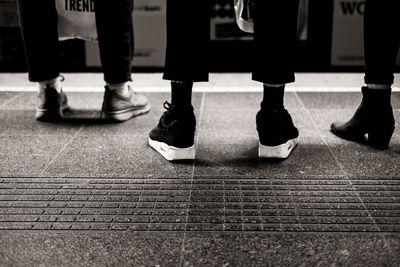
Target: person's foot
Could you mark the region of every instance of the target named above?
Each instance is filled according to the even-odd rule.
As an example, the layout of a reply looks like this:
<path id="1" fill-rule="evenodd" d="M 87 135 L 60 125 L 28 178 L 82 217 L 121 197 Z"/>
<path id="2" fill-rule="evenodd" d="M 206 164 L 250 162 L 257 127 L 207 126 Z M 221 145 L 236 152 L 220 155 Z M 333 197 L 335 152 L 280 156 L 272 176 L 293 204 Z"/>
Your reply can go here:
<path id="1" fill-rule="evenodd" d="M 351 119 L 346 122 L 340 122 L 332 123 L 331 128 L 332 133 L 344 139 L 372 146 L 380 149 L 384 149 L 388 148 L 390 140 L 395 128 L 394 125 L 395 124 L 392 107 L 391 108 L 390 100 L 391 90 L 368 89 L 366 86 L 362 88 L 363 97 L 362 102 Z"/>
<path id="2" fill-rule="evenodd" d="M 129 87 L 127 96 L 123 96 L 111 90 L 105 85 L 105 90 L 102 108 L 102 118 L 107 120 L 116 121 L 120 122 L 128 120 L 132 118 L 149 112 L 151 108 L 147 98 L 143 95 L 135 92 Z"/>
<path id="3" fill-rule="evenodd" d="M 279 158 L 284 159 L 288 157 L 291 152 L 299 143 L 299 134 L 298 130 L 294 125 L 291 117 L 287 110 L 283 108 L 274 110 L 266 108 L 261 108 L 256 117 L 257 130 L 259 135 L 259 158 Z"/>
<path id="4" fill-rule="evenodd" d="M 47 87 L 43 90 L 41 90 L 38 96 L 38 104 L 36 110 L 36 119 L 39 121 L 57 121 L 63 119 L 63 112 L 69 109 L 67 97 L 62 90 L 58 93 L 56 89 L 51 87 Z"/>
<path id="5" fill-rule="evenodd" d="M 169 161 L 182 160 L 193 160 L 195 157 L 195 148 L 194 141 L 196 121 L 192 106 L 184 108 L 179 108 L 165 101 L 164 106 L 167 111 L 163 113 L 157 126 L 152 129 L 149 134 L 149 145 Z"/>

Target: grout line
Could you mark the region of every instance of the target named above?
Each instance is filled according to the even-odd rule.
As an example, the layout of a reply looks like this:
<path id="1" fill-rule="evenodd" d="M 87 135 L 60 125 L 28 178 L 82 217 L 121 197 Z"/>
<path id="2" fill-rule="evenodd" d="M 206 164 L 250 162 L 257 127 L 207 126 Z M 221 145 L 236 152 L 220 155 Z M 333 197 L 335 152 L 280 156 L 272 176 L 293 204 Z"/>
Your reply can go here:
<path id="1" fill-rule="evenodd" d="M 239 186 L 239 195 L 238 195 L 240 198 L 240 202 L 237 203 L 240 203 L 240 211 L 241 225 L 240 223 L 241 227 L 241 231 L 244 231 L 244 217 L 243 212 L 244 214 L 243 210 L 244 211 L 243 199 L 242 184 L 240 180 L 238 184 Z"/>
<path id="2" fill-rule="evenodd" d="M 190 205 L 192 194 L 193 183 L 195 171 L 195 166 L 196 160 L 193 161 L 192 169 L 190 185 L 189 196 L 187 209 L 185 221 L 184 226 L 184 232 L 182 240 L 181 249 L 180 261 L 179 266 L 183 266 L 184 254 L 186 238 L 187 227 L 190 209 Z M 202 95 L 200 107 L 200 112 L 198 121 L 197 132 L 195 138 L 195 151 L 197 150 L 200 128 L 202 122 L 204 110 L 205 97 L 206 93 L 204 92 L 203 91 Z"/>
<path id="3" fill-rule="evenodd" d="M 306 215 L 302 214 L 301 217 L 308 216 L 313 216 L 320 217 L 331 216 L 358 217 L 356 216 L 339 214 L 341 215 L 323 215 L 322 212 L 327 211 L 327 207 L 311 207 L 305 208 L 304 205 L 302 204 L 315 204 L 313 203 L 301 203 L 303 207 L 296 208 L 304 212 L 317 211 L 322 213 L 318 215 L 313 214 L 311 215 Z M 0 206 L 0 209 L 7 209 L 11 208 L 16 209 L 30 209 L 30 211 L 40 209 L 40 210 L 47 209 L 49 210 L 54 209 L 59 209 L 59 207 L 50 206 L 46 205 L 39 206 L 25 205 L 17 205 L 14 204 L 6 206 Z M 333 209 L 329 209 L 330 211 L 345 212 L 348 214 L 348 212 L 365 212 L 365 208 L 359 209 L 354 208 L 353 204 L 351 208 L 343 208 L 342 206 L 338 206 Z M 264 210 L 285 211 L 289 211 L 295 208 L 288 208 L 284 207 L 280 208 L 274 207 L 269 208 L 264 208 Z M 138 208 L 136 207 L 120 207 L 119 210 L 133 209 L 138 210 L 146 210 L 149 208 L 145 207 Z M 105 207 L 98 206 L 94 207 L 90 207 L 84 206 L 83 209 L 88 210 L 101 210 Z M 386 212 L 391 213 L 392 211 L 399 212 L 397 208 L 391 209 L 382 209 L 378 211 L 382 212 Z M 170 210 L 174 211 L 179 210 L 182 208 L 170 207 L 167 208 L 160 206 L 164 210 Z M 76 211 L 76 207 L 64 206 L 64 211 L 72 209 Z M 9 214 L 18 215 L 22 215 L 27 213 L 21 212 L 16 212 L 14 213 L 7 213 Z M 259 209 L 250 208 L 246 208 L 245 211 L 258 211 Z M 203 211 L 210 211 L 214 210 L 214 208 L 204 208 Z M 267 215 L 273 217 L 284 216 L 292 216 L 290 215 L 280 215 Z M 21 202 L 23 203 L 28 202 L 32 205 L 31 201 L 13 201 L 16 202 Z M 94 202 L 99 204 L 109 203 L 111 202 Z M 394 217 L 399 218 L 395 215 L 393 216 L 379 216 L 382 217 Z M 272 202 L 264 202 L 260 204 L 269 204 Z M 62 215 L 75 215 L 73 214 L 63 213 Z M 85 201 L 81 201 L 82 205 L 86 205 Z M 233 208 L 229 208 L 226 210 L 238 210 Z M 115 214 L 107 214 L 105 213 L 101 215 L 109 215 L 111 216 Z M 136 214 L 136 216 L 148 216 L 146 215 L 140 215 Z M 279 203 L 277 204 L 273 203 L 277 207 Z M 175 216 L 173 215 L 164 215 L 167 216 Z M 235 204 L 235 202 L 227 202 L 231 203 Z M 122 213 L 116 215 L 123 215 Z M 68 201 L 65 201 L 67 205 Z M 135 203 L 134 201 L 129 203 Z M 286 202 L 281 204 L 287 204 Z M 394 203 L 388 203 L 391 204 L 396 204 Z"/>
<path id="4" fill-rule="evenodd" d="M 375 235 L 380 233 L 378 232 L 372 232 L 374 231 L 366 232 L 361 230 L 353 231 L 345 230 L 347 231 L 341 231 L 327 230 L 319 231 L 313 230 L 307 231 L 285 230 L 285 232 L 274 230 L 264 231 L 266 232 L 254 231 L 244 231 L 240 233 L 244 235 L 249 234 L 261 234 L 265 235 L 276 234 L 282 237 L 283 234 L 302 234 L 300 235 L 309 234 L 327 235 L 331 236 L 333 234 L 342 237 L 344 233 L 351 236 L 355 235 L 357 236 L 361 234 L 364 235 Z M 106 229 L 108 230 L 100 229 L 71 229 L 71 227 L 65 230 L 61 229 L 32 229 L 10 228 L 0 228 L 0 232 L 27 233 L 27 231 L 41 233 L 43 234 L 43 230 L 47 230 L 49 232 L 55 233 L 78 232 L 87 232 L 89 230 L 92 232 L 103 233 L 107 234 L 110 233 L 116 233 L 125 235 L 127 231 L 126 229 Z M 192 230 L 191 233 L 198 233 L 205 234 L 216 233 L 233 234 L 237 235 L 238 231 L 231 230 L 223 232 L 219 230 Z M 162 233 L 167 234 L 176 233 L 180 234 L 183 232 L 180 230 L 151 230 L 146 233 Z M 398 231 L 386 231 L 381 234 L 386 235 L 398 234 Z M 137 231 L 140 232 L 144 231 Z"/>
<path id="5" fill-rule="evenodd" d="M 44 216 L 67 217 L 71 217 L 79 215 L 89 217 L 93 216 L 94 217 L 100 216 L 103 217 L 112 217 L 119 216 L 127 214 L 117 212 L 113 214 L 103 214 L 99 215 L 96 213 L 86 214 L 72 213 L 65 212 L 65 207 L 62 214 L 40 214 L 36 213 L 10 212 L 7 213 L 7 216 L 20 216 L 33 217 L 31 216 L 39 217 Z M 362 214 L 346 215 L 341 214 L 337 215 L 332 215 L 328 213 L 326 214 L 302 214 L 298 217 L 307 218 L 312 217 L 333 219 L 334 218 L 340 219 L 344 218 L 361 219 L 368 218 Z M 297 214 L 291 215 L 285 215 L 279 214 L 273 215 L 270 214 L 266 215 L 249 215 L 245 218 L 261 218 L 266 217 L 271 218 L 278 217 L 290 218 L 297 217 Z M 180 222 L 172 221 L 170 222 L 149 222 L 151 224 L 183 224 Z M 163 215 L 157 214 L 158 217 L 175 218 L 178 216 L 182 217 L 182 215 Z M 344 222 L 339 223 L 334 224 L 364 224 L 370 225 L 371 223 Z M 379 218 L 394 218 L 398 219 L 398 215 L 392 215 L 388 216 L 379 216 Z M 333 224 L 332 222 L 309 222 L 308 224 Z M 388 225 L 397 224 L 394 222 L 387 222 L 383 223 L 380 223 L 380 225 Z M 142 214 L 136 214 L 135 217 L 145 217 L 149 215 Z M 266 224 L 281 224 L 280 220 L 279 222 L 270 222 Z M 238 222 L 231 222 L 228 224 L 234 224 L 238 225 L 242 223 Z M 149 223 L 147 222 L 132 222 L 133 224 L 140 223 L 144 224 Z M 246 209 L 246 211 L 256 211 L 259 209 L 255 210 Z M 228 217 L 239 217 L 235 215 L 232 215 Z M 108 222 L 106 221 L 100 221 L 98 220 L 94 222 Z M 77 210 L 77 208 L 66 208 L 69 209 Z M 281 211 L 287 211 L 287 209 L 281 209 Z M 212 217 L 214 216 L 208 215 L 204 217 Z M 113 222 L 116 223 L 127 223 L 125 222 Z M 247 223 L 245 224 L 253 225 L 253 223 Z M 59 209 L 57 208 L 46 208 L 49 209 Z M 303 227 L 301 231 L 306 231 Z M 196 223 L 204 223 L 202 222 L 193 222 Z M 364 210 L 356 210 L 359 211 L 366 211 Z M 5 222 L 3 219 L 1 223 Z M 99 210 L 102 208 L 96 208 Z M 145 231 L 149 231 L 148 229 Z"/>
<path id="6" fill-rule="evenodd" d="M 42 175 L 55 161 L 65 150 L 79 134 L 84 128 L 86 126 L 82 126 L 71 138 L 57 154 L 46 166 L 40 173 L 39 175 Z"/>
<path id="7" fill-rule="evenodd" d="M 116 202 L 118 206 L 117 207 L 112 209 L 116 211 L 115 212 L 112 216 L 113 216 L 110 223 L 110 227 L 112 227 L 112 225 L 116 223 L 115 221 L 118 215 L 119 215 L 118 212 L 119 211 L 121 210 L 121 203 L 125 202 L 124 201 L 124 199 L 127 195 L 126 188 L 121 190 L 125 193 L 124 194 L 120 194 L 116 196 L 122 196 L 120 200 L 121 201 Z M 108 194 L 102 196 L 110 196 L 111 189 L 108 189 Z M 95 194 L 92 194 L 93 190 L 92 188 L 92 190 L 90 193 L 91 196 Z M 88 203 L 88 199 L 83 203 Z M 83 207 L 79 209 L 81 210 L 85 208 L 86 207 Z M 103 202 L 102 204 L 104 204 Z M 114 183 L 113 184 L 114 186 Z M 112 189 L 112 186 L 111 187 Z M 130 221 L 129 222 L 130 224 Z"/>
<path id="8" fill-rule="evenodd" d="M 70 199 L 66 200 L 64 199 L 60 200 L 56 199 L 23 200 L 12 199 L 10 200 L 0 200 L 0 203 L 5 202 L 28 202 L 32 203 L 34 202 L 38 203 L 55 202 L 62 202 L 60 203 L 69 202 L 81 203 L 83 202 L 94 203 L 98 203 L 99 200 L 78 200 Z M 355 205 L 359 204 L 363 205 L 366 203 L 356 202 L 340 202 L 336 201 L 327 203 L 331 205 L 338 204 Z M 376 202 L 367 202 L 367 204 L 372 205 L 376 205 L 380 204 L 385 205 L 392 205 L 392 204 L 397 206 L 397 202 L 386 202 L 382 203 L 380 200 Z M 157 204 L 182 204 L 188 201 L 157 201 Z M 318 202 L 314 201 L 312 202 L 297 202 L 296 201 L 297 205 L 313 204 L 326 204 L 326 201 Z M 111 200 L 107 201 L 100 201 L 102 203 L 115 203 L 122 202 L 119 200 Z M 203 201 L 202 204 L 211 204 L 220 203 L 220 201 Z M 237 201 L 228 202 L 227 203 L 240 205 L 244 202 Z M 277 204 L 288 204 L 293 202 L 282 201 L 278 201 Z M 123 204 L 136 203 L 136 201 L 122 201 Z M 141 203 L 154 203 L 154 201 L 141 201 Z M 272 202 L 266 201 L 260 203 L 264 204 L 269 204 Z M 201 203 L 199 201 L 194 203 Z M 391 198 L 390 196 L 386 198 Z M 53 196 L 57 196 L 56 194 Z"/>
<path id="9" fill-rule="evenodd" d="M 255 182 L 255 188 L 257 200 L 258 211 L 258 215 L 260 220 L 260 225 L 261 231 L 264 231 L 263 218 L 262 220 L 261 208 L 259 192 L 257 184 L 257 182 Z M 225 203 L 224 205 L 224 211 L 225 209 Z"/>
<path id="10" fill-rule="evenodd" d="M 196 86 L 193 88 L 193 92 L 219 92 L 217 93 L 226 92 L 262 92 L 262 87 L 249 85 L 239 86 Z M 345 86 L 341 87 L 319 86 L 301 86 L 297 87 L 291 86 L 285 88 L 286 92 L 350 92 L 360 92 L 360 87 Z M 64 92 L 104 92 L 104 88 L 101 86 L 89 86 L 71 87 L 67 86 L 62 88 Z M 170 88 L 167 86 L 144 86 L 146 87 L 135 88 L 135 92 L 148 93 L 159 93 L 170 92 Z M 37 92 L 37 87 L 30 86 L 20 87 L 8 87 L 0 86 L 0 92 Z M 400 92 L 400 87 L 392 87 L 392 92 Z"/>
<path id="11" fill-rule="evenodd" d="M 226 229 L 226 195 L 225 186 L 225 182 L 224 180 L 222 184 L 223 186 L 223 222 L 222 231 L 225 231 Z"/>
<path id="12" fill-rule="evenodd" d="M 0 104 L 0 107 L 4 106 L 10 103 L 16 99 L 23 94 L 17 94 L 17 95 L 8 100 L 3 103 Z M 37 92 L 37 87 L 36 90 Z"/>
<path id="13" fill-rule="evenodd" d="M 377 229 L 378 232 L 382 232 L 380 228 L 377 224 L 375 220 L 368 209 L 367 208 L 364 202 L 361 198 L 358 192 L 352 182 L 350 176 L 338 159 L 332 149 L 328 144 L 317 125 L 314 119 L 311 115 L 309 111 L 305 106 L 304 103 L 297 93 L 295 93 L 295 95 L 297 99 L 306 113 L 313 125 L 316 130 L 317 130 L 320 137 L 334 159 L 336 163 L 339 167 L 341 171 L 345 176 L 345 177 L 348 181 L 349 185 L 352 187 L 355 192 L 358 199 L 359 199 L 360 203 L 365 209 L 369 217 Z M 391 253 L 392 255 L 393 253 L 392 249 L 386 238 L 382 235 L 381 235 L 384 241 L 384 242 L 389 249 Z"/>
<path id="14" fill-rule="evenodd" d="M 354 190 L 340 189 L 338 190 L 330 187 L 335 187 L 340 186 L 347 187 L 347 185 L 320 185 L 308 184 L 304 185 L 300 184 L 294 184 L 290 185 L 284 184 L 286 185 L 279 185 L 279 187 L 288 187 L 293 186 L 296 192 L 313 192 L 328 193 L 328 195 L 332 195 L 333 192 L 338 193 L 345 193 L 354 192 Z M 36 184 L 43 185 L 34 187 L 30 186 L 29 189 L 30 191 L 39 190 L 55 190 L 68 191 L 72 189 L 66 188 L 62 188 L 63 183 L 49 183 L 43 182 L 37 183 L 33 182 L 31 183 L 27 181 L 22 183 L 8 182 L 3 184 L 15 185 L 13 188 L 7 187 L 0 187 L 0 190 L 7 190 L 11 189 L 20 190 L 26 191 L 28 188 L 21 186 L 15 186 L 18 184 L 30 184 L 28 185 Z M 118 189 L 111 189 L 94 188 L 91 190 L 101 192 L 106 191 L 123 192 L 140 191 L 141 189 L 132 187 L 134 188 Z M 175 188 L 158 189 L 154 189 L 150 188 L 143 188 L 147 192 L 163 192 L 176 191 Z M 382 188 L 386 188 L 386 185 L 380 185 L 379 189 L 365 190 L 358 190 L 358 192 L 382 192 Z M 218 185 L 223 185 L 223 189 L 215 189 L 216 192 L 221 191 L 235 192 L 234 188 L 226 189 L 224 181 Z M 255 185 L 254 187 L 257 189 L 261 187 L 265 190 L 270 191 L 274 190 L 274 186 Z M 46 185 L 60 185 L 60 188 L 42 187 Z M 385 192 L 400 192 L 400 190 L 396 189 L 392 189 L 388 190 L 386 189 Z M 281 192 L 285 192 L 291 189 L 275 189 L 275 191 Z M 253 192 L 253 189 L 244 189 L 241 191 L 248 192 Z M 179 191 L 189 191 L 191 188 L 186 188 L 184 189 L 179 189 Z M 364 187 L 368 187 L 373 186 L 374 188 L 378 185 L 361 185 Z M 198 189 L 198 191 L 210 191 L 206 188 Z M 85 191 L 88 189 L 76 188 L 75 191 L 81 190 Z M 156 184 L 151 184 L 151 186 L 158 186 L 163 184 L 158 183 Z M 316 187 L 311 189 L 307 189 L 306 186 Z M 400 189 L 400 185 L 393 185 L 390 187 L 399 187 Z M 320 186 L 329 186 L 328 188 L 324 189 Z M 202 184 L 203 185 L 216 185 L 214 184 Z M 146 184 L 138 184 L 142 187 Z"/>
<path id="15" fill-rule="evenodd" d="M 66 184 L 66 185 L 78 182 L 82 180 L 87 180 L 92 182 L 91 185 L 98 185 L 100 181 L 127 180 L 127 182 L 122 182 L 119 184 L 129 184 L 131 185 L 144 184 L 140 182 L 144 177 L 113 177 L 105 176 L 99 177 L 81 176 L 75 177 L 77 176 L 50 177 L 46 176 L 40 177 L 18 176 L 9 176 L 5 177 L 0 177 L 0 179 L 3 179 L 1 183 L 6 184 L 17 183 L 22 184 L 26 183 L 26 179 L 29 183 L 44 184 Z M 300 176 L 297 178 L 275 177 L 269 177 L 279 181 L 291 182 L 292 183 L 280 184 L 278 186 L 294 186 L 303 185 L 302 183 L 293 183 L 293 181 L 303 181 L 304 178 L 309 178 L 310 183 L 304 185 L 310 185 L 308 186 L 317 185 L 315 182 L 335 182 L 337 183 L 321 184 L 325 186 L 329 186 L 346 185 L 339 182 L 346 176 L 336 176 L 335 179 L 319 179 L 319 176 Z M 242 181 L 249 182 L 258 181 L 260 178 L 249 178 L 245 176 L 239 176 L 235 178 L 216 177 L 212 178 L 203 178 L 200 176 L 196 176 L 197 181 L 214 181 L 207 183 L 201 183 L 206 185 L 211 184 L 219 184 L 224 181 Z M 392 177 L 392 179 L 354 179 L 358 186 L 373 186 L 378 185 L 383 186 L 388 184 L 381 183 L 387 181 L 395 183 L 390 186 L 400 186 L 398 177 Z M 173 181 L 169 184 L 180 184 L 185 185 L 185 182 L 174 182 L 186 177 L 168 178 L 158 177 L 160 178 L 145 178 L 149 181 L 154 181 L 154 183 L 149 183 L 148 185 L 158 184 L 162 181 Z M 358 182 L 375 182 L 372 184 L 361 184 Z M 107 185 L 114 184 L 114 183 L 108 181 Z M 45 182 L 41 182 L 41 180 L 49 180 Z M 363 191 L 374 191 L 372 190 L 360 190 Z M 266 184 L 259 186 L 267 186 Z M 40 181 L 34 181 L 35 179 Z M 23 181 L 16 181 L 21 180 Z"/>
<path id="16" fill-rule="evenodd" d="M 349 185 L 353 188 L 353 191 L 355 189 L 350 179 L 350 177 L 334 153 L 331 148 L 327 143 L 321 132 L 318 127 L 315 121 L 311 115 L 309 111 L 305 106 L 303 102 L 296 92 L 296 94 L 295 95 L 300 104 L 312 123 L 314 127 L 318 132 L 319 136 L 320 137 L 334 159 L 337 165 L 340 169 L 344 176 L 348 181 Z M 356 192 L 357 197 L 360 201 L 364 206 L 364 203 L 356 190 Z M 368 216 L 371 216 L 371 220 L 374 221 L 371 215 Z M 369 213 L 368 209 L 365 210 Z"/>
<path id="17" fill-rule="evenodd" d="M 154 206 L 152 206 L 151 211 L 151 213 L 149 217 L 149 221 L 147 227 L 147 232 L 151 230 L 149 230 L 151 224 L 157 224 L 161 222 L 152 222 L 152 220 L 154 217 L 154 210 L 158 209 Z M 153 195 L 156 197 L 160 196 L 160 192 L 163 185 L 164 184 L 160 183 L 158 185 L 158 189 L 155 190 L 158 194 Z M 172 217 L 176 217 L 180 215 L 175 215 Z M 127 192 L 130 189 L 126 189 Z M 170 195 L 166 195 L 167 198 Z M 143 192 L 143 190 L 142 188 L 141 192 Z M 145 192 L 147 190 L 145 189 L 144 189 Z M 156 215 L 159 216 L 161 215 Z M 152 195 L 151 197 L 153 197 Z M 120 208 L 119 209 L 120 211 Z M 136 209 L 137 211 L 137 208 Z"/>
<path id="18" fill-rule="evenodd" d="M 275 206 L 274 210 L 277 210 L 276 206 L 277 207 L 279 203 L 278 204 L 276 195 L 275 191 L 275 188 L 272 186 L 273 198 Z M 279 218 L 279 231 L 283 231 L 283 227 L 282 223 L 281 216 L 277 217 Z M 276 179 L 273 178 L 271 180 L 270 178 L 269 184 L 272 185 L 272 182 Z"/>
<path id="19" fill-rule="evenodd" d="M 26 217 L 34 217 L 34 219 L 28 220 L 3 220 L 0 225 L 6 223 L 14 222 L 15 223 L 28 223 L 32 222 L 45 223 L 51 223 L 55 222 L 60 223 L 83 224 L 100 224 L 107 223 L 116 225 L 121 224 L 125 225 L 128 222 L 111 222 L 108 220 L 77 220 L 78 215 L 76 214 L 67 216 L 73 218 L 73 220 L 67 221 L 38 221 L 41 216 L 34 214 L 31 215 L 6 215 L 9 217 L 25 216 Z M 369 226 L 373 224 L 362 222 L 351 223 L 347 222 L 343 223 L 339 222 L 322 222 L 324 223 L 319 222 L 317 223 L 304 223 L 309 226 L 322 225 L 345 225 L 358 226 L 362 225 L 365 226 Z M 134 222 L 128 224 L 137 225 L 180 225 L 175 222 L 156 222 L 152 223 L 146 222 Z M 380 225 L 398 226 L 398 223 L 380 223 Z M 81 215 L 87 218 L 93 219 L 98 215 Z M 278 225 L 280 222 L 269 222 L 268 225 Z M 192 224 L 200 225 L 205 224 L 204 222 L 193 222 Z M 150 232 L 154 230 L 141 230 L 141 232 Z M 295 231 L 302 232 L 306 232 L 306 230 L 303 229 Z M 238 225 L 241 223 L 228 223 L 234 225 Z M 237 232 L 246 232 L 249 230 L 241 230 Z M 286 223 L 283 225 L 292 225 L 292 223 Z M 216 231 L 223 232 L 222 230 L 214 230 Z M 59 215 L 55 215 L 61 217 L 63 217 Z M 250 222 L 248 225 L 252 225 Z M 47 215 L 50 216 L 55 216 L 53 215 Z M 363 218 L 361 217 L 355 217 L 358 218 Z M 99 216 L 104 216 L 103 214 Z"/>
<path id="20" fill-rule="evenodd" d="M 74 135 L 64 146 L 54 158 L 47 165 L 40 173 L 41 176 L 55 161 L 65 150 L 79 134 L 86 126 L 87 125 L 84 125 L 79 128 L 79 129 Z M 91 118 L 93 118 L 97 113 L 97 111 L 96 111 L 92 114 Z"/>

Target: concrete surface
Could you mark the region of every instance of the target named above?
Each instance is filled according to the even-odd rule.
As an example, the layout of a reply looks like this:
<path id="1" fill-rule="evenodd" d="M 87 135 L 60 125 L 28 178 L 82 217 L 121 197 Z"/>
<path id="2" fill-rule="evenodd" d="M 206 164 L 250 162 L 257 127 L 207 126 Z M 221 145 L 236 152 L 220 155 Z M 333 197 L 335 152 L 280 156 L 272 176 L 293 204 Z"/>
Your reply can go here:
<path id="1" fill-rule="evenodd" d="M 257 133 L 255 129 L 255 117 L 262 92 L 197 92 L 192 95 L 198 123 L 196 141 L 197 153 L 195 162 L 169 163 L 147 145 L 148 132 L 157 122 L 163 110 L 162 103 L 170 98 L 168 93 L 145 92 L 154 107 L 150 113 L 124 123 L 112 124 L 103 122 L 98 115 L 102 100 L 101 87 L 95 92 L 67 92 L 72 110 L 61 123 L 45 123 L 34 121 L 36 92 L 0 91 L 0 266 L 285 266 L 400 266 L 400 93 L 393 93 L 392 103 L 396 113 L 397 125 L 389 150 L 381 151 L 337 138 L 329 132 L 330 122 L 350 117 L 360 102 L 360 93 L 316 92 L 302 92 L 300 88 L 285 95 L 285 103 L 301 133 L 300 145 L 286 161 L 266 161 L 257 159 Z M 236 79 L 239 83 L 253 88 L 254 84 L 238 79 L 249 76 L 214 74 L 217 86 L 226 86 Z M 333 85 L 340 75 L 320 76 L 316 85 Z M 22 84 L 20 76 L 1 74 L 2 87 L 10 86 L 12 79 L 17 79 L 16 84 Z M 311 84 L 316 74 L 310 77 L 299 75 L 300 84 Z M 345 74 L 345 81 L 355 81 L 362 76 Z M 77 86 L 87 86 L 83 74 L 76 81 Z M 155 86 L 168 88 L 168 84 L 155 80 Z M 93 84 L 101 86 L 99 74 Z M 150 74 L 147 79 L 155 79 L 159 74 Z M 139 84 L 144 83 L 146 75 L 142 74 Z"/>

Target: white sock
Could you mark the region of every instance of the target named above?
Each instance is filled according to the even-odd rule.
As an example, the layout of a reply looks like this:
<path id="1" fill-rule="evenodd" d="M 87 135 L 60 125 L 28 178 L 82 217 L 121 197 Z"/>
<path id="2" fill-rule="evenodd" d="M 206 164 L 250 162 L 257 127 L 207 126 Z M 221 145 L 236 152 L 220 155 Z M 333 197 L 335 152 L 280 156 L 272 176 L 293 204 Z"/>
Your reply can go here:
<path id="1" fill-rule="evenodd" d="M 280 87 L 281 87 L 285 85 L 286 84 L 270 84 L 264 83 L 264 86 L 269 87 L 277 87 L 275 88 Z"/>
<path id="2" fill-rule="evenodd" d="M 56 77 L 56 78 L 50 80 L 39 82 L 38 83 L 38 87 L 40 92 L 44 91 L 47 87 L 54 88 L 59 93 L 61 93 L 62 89 L 61 79 L 60 77 Z"/>
<path id="3" fill-rule="evenodd" d="M 370 89 L 388 90 L 391 88 L 391 84 L 366 84 L 366 86 Z"/>
<path id="4" fill-rule="evenodd" d="M 107 86 L 110 90 L 115 92 L 123 96 L 127 96 L 129 92 L 129 82 L 123 82 L 125 83 L 120 83 L 114 84 L 106 83 Z"/>

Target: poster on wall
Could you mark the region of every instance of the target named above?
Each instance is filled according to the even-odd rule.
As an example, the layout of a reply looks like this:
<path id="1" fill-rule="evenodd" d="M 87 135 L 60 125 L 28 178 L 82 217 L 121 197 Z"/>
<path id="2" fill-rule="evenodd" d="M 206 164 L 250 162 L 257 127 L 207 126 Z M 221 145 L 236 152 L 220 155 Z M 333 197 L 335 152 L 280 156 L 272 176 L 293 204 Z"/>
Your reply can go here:
<path id="1" fill-rule="evenodd" d="M 166 40 L 166 0 L 135 0 L 134 3 L 133 18 L 135 42 L 135 53 L 133 61 L 133 66 L 140 67 L 161 67 L 164 65 Z M 86 66 L 91 67 L 97 67 L 101 65 L 97 43 L 85 42 Z"/>
<path id="2" fill-rule="evenodd" d="M 365 0 L 334 0 L 334 11 L 333 20 L 332 39 L 331 66 L 364 66 L 363 33 L 363 19 L 365 4 Z M 396 64 L 400 65 L 400 53 Z"/>
<path id="3" fill-rule="evenodd" d="M 19 25 L 17 9 L 17 5 L 16 0 L 0 0 L 0 27 L 18 27 Z"/>

